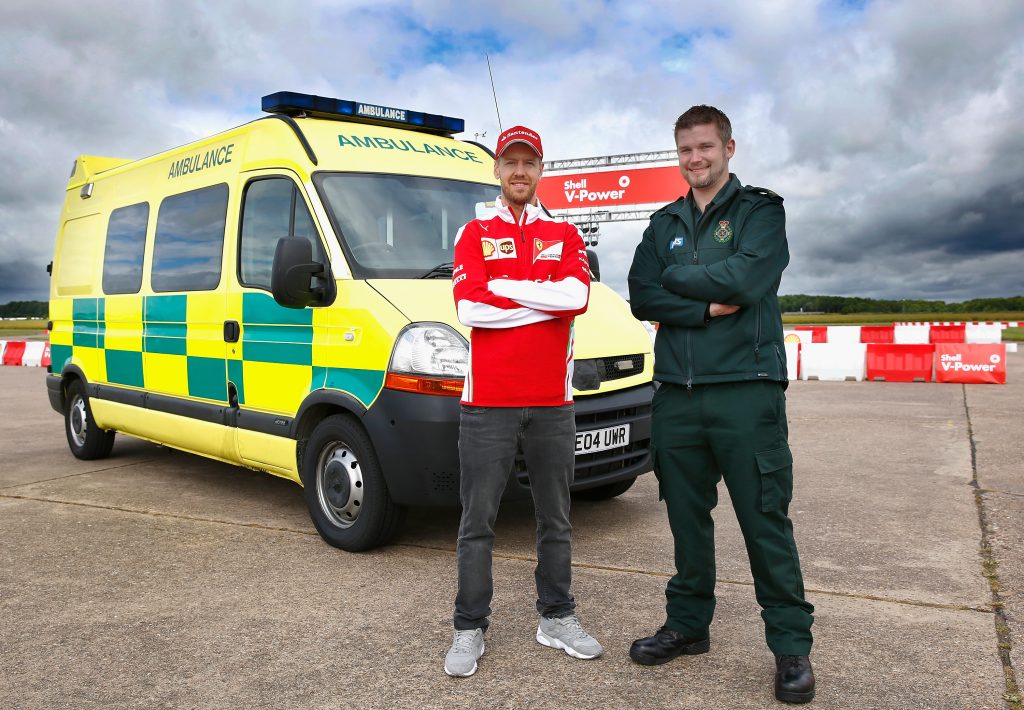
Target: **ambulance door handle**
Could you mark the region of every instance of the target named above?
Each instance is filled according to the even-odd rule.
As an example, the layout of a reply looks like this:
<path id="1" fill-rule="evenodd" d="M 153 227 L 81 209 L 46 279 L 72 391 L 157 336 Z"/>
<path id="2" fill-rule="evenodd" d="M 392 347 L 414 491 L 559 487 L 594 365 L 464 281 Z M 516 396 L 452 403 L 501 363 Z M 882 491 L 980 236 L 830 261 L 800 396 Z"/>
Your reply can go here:
<path id="1" fill-rule="evenodd" d="M 240 335 L 240 326 L 238 322 L 234 320 L 228 320 L 224 322 L 224 342 L 234 343 L 239 341 Z"/>

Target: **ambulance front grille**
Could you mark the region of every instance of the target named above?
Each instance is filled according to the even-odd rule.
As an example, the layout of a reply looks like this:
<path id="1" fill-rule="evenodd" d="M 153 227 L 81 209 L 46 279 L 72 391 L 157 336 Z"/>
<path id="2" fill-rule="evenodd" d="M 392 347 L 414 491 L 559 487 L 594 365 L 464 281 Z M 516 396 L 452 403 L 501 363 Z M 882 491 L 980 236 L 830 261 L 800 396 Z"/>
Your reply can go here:
<path id="1" fill-rule="evenodd" d="M 643 373 L 644 367 L 644 354 L 631 354 L 589 359 L 576 360 L 577 367 L 582 369 L 592 363 L 596 368 L 598 376 L 601 382 L 611 381 L 621 379 Z"/>

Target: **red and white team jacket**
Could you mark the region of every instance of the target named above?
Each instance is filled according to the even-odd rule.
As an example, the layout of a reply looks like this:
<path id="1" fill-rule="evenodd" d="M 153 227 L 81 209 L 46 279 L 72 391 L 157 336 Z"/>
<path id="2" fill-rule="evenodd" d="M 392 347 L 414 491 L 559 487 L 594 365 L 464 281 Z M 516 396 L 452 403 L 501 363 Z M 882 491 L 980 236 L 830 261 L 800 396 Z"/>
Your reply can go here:
<path id="1" fill-rule="evenodd" d="M 469 366 L 461 401 L 478 406 L 558 406 L 572 402 L 573 346 L 573 317 L 587 310 L 590 281 L 589 266 L 583 241 L 575 225 L 550 220 L 539 205 L 526 205 L 520 224 L 499 195 L 495 217 L 470 221 L 460 230 L 455 240 L 453 283 L 454 297 L 460 322 L 472 328 Z"/>

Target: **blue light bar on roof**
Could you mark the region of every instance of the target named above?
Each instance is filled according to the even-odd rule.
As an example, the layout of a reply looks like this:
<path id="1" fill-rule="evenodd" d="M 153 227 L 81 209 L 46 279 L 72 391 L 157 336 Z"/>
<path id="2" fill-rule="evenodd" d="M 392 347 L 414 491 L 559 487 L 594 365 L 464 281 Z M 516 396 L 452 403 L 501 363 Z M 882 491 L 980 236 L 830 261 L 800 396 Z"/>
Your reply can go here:
<path id="1" fill-rule="evenodd" d="M 404 127 L 426 132 L 450 136 L 464 131 L 464 119 L 427 113 L 313 95 L 282 91 L 262 97 L 262 108 L 264 112 L 295 116 L 303 114 L 312 116 Z"/>

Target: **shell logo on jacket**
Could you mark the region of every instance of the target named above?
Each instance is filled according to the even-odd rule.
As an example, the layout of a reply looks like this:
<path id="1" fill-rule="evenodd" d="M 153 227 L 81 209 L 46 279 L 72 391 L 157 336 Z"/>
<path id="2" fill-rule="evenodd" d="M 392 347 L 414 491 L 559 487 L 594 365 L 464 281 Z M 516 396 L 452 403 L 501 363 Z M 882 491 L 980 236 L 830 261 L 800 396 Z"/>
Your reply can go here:
<path id="1" fill-rule="evenodd" d="M 460 229 L 455 241 L 453 283 L 454 298 L 460 322 L 472 328 L 469 366 L 461 401 L 478 406 L 559 406 L 572 401 L 573 344 L 573 317 L 586 311 L 589 297 L 590 276 L 585 248 L 578 229 L 570 223 L 554 222 L 545 215 L 540 205 L 526 205 L 519 223 L 499 195 L 493 217 L 472 220 Z"/>

